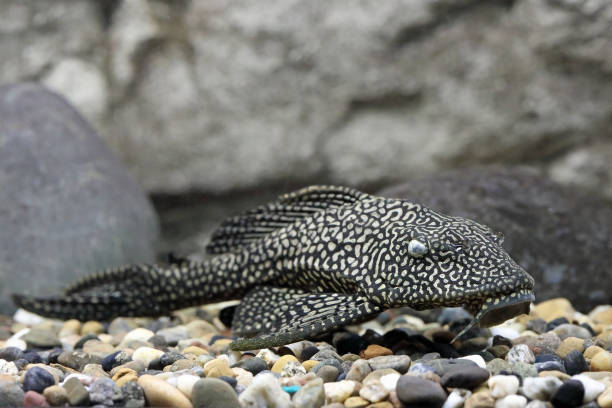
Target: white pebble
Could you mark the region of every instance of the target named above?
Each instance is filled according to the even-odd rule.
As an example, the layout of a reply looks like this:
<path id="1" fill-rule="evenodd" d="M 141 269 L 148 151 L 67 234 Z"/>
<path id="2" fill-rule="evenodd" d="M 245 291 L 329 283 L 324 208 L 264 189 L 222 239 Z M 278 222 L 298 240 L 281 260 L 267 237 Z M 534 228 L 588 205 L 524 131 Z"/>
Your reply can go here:
<path id="1" fill-rule="evenodd" d="M 521 362 L 529 364 L 533 364 L 535 361 L 535 357 L 533 353 L 526 344 L 520 344 L 512 347 L 506 356 L 506 360 L 510 363 L 516 363 Z"/>
<path id="2" fill-rule="evenodd" d="M 256 357 L 263 359 L 268 365 L 269 368 L 273 366 L 273 365 L 280 357 L 280 356 L 268 349 L 262 349 L 257 353 Z"/>
<path id="3" fill-rule="evenodd" d="M 143 362 L 146 368 L 152 360 L 159 357 L 165 353 L 160 350 L 150 347 L 140 347 L 136 349 L 132 355 L 132 360 L 139 360 Z"/>
<path id="4" fill-rule="evenodd" d="M 18 375 L 19 370 L 18 369 L 14 362 L 9 362 L 3 359 L 0 359 L 0 374 L 11 375 Z"/>
<path id="5" fill-rule="evenodd" d="M 13 317 L 13 321 L 20 323 L 30 326 L 34 326 L 43 322 L 44 318 L 39 315 L 33 313 L 20 308 L 15 313 Z"/>
<path id="6" fill-rule="evenodd" d="M 390 373 L 392 374 L 387 374 L 380 377 L 380 383 L 389 391 L 394 391 L 396 388 L 397 383 L 400 377 L 400 373 Z"/>
<path id="7" fill-rule="evenodd" d="M 524 396 L 516 395 L 509 395 L 501 399 L 496 401 L 495 408 L 524 408 L 527 404 L 527 400 Z"/>
<path id="8" fill-rule="evenodd" d="M 579 381 L 583 384 L 585 391 L 583 401 L 584 405 L 588 403 L 595 400 L 605 389 L 605 385 L 585 375 L 576 375 L 571 378 Z"/>
<path id="9" fill-rule="evenodd" d="M 371 402 L 378 402 L 386 399 L 390 391 L 378 381 L 372 381 L 367 384 L 362 386 L 358 394 L 363 398 Z"/>
<path id="10" fill-rule="evenodd" d="M 20 349 L 21 351 L 25 351 L 27 349 L 27 345 L 25 341 L 18 338 L 14 338 L 14 336 L 13 336 L 6 341 L 3 347 L 14 347 Z"/>
<path id="11" fill-rule="evenodd" d="M 477 364 L 480 368 L 485 368 L 486 370 L 486 363 L 483 357 L 479 355 L 470 355 L 466 356 L 457 358 L 459 359 L 463 359 L 471 361 Z"/>
<path id="12" fill-rule="evenodd" d="M 68 380 L 72 378 L 76 378 L 85 386 L 89 386 L 99 378 L 97 378 L 86 375 L 78 373 L 72 373 L 68 375 L 64 378 L 64 380 L 59 384 L 63 386 Z"/>
<path id="13" fill-rule="evenodd" d="M 198 376 L 188 374 L 184 374 L 179 376 L 177 380 L 176 388 L 178 388 L 186 397 L 191 398 L 193 388 L 194 384 L 201 378 Z"/>
<path id="14" fill-rule="evenodd" d="M 449 395 L 446 400 L 442 408 L 460 408 L 464 406 L 465 400 L 471 396 L 472 392 L 466 389 L 455 388 Z"/>
<path id="15" fill-rule="evenodd" d="M 143 328 L 137 328 L 132 330 L 126 334 L 122 341 L 123 344 L 126 344 L 131 341 L 135 340 L 145 342 L 153 336 L 155 336 L 153 332 L 147 329 Z"/>
<path id="16" fill-rule="evenodd" d="M 233 367 L 235 368 L 231 368 L 231 369 L 234 374 L 234 376 L 237 381 L 238 385 L 244 386 L 245 388 L 249 386 L 251 383 L 254 377 L 252 373 L 244 369 L 237 367 Z"/>
<path id="17" fill-rule="evenodd" d="M 562 381 L 555 377 L 527 377 L 523 379 L 522 393 L 531 400 L 535 400 L 548 401 L 557 389 L 562 385 Z"/>
<path id="18" fill-rule="evenodd" d="M 280 386 L 274 375 L 266 373 L 255 376 L 249 387 L 239 395 L 239 401 L 242 407 L 255 408 L 289 408 L 291 405 L 289 394 L 283 391 Z"/>
<path id="19" fill-rule="evenodd" d="M 497 326 L 489 328 L 492 337 L 496 335 L 499 335 L 504 337 L 510 340 L 513 340 L 519 337 L 520 337 L 520 333 L 516 330 L 514 328 L 502 326 Z"/>
<path id="20" fill-rule="evenodd" d="M 546 402 L 537 400 L 533 400 L 527 404 L 525 408 L 549 408 L 549 406 Z"/>
<path id="21" fill-rule="evenodd" d="M 344 402 L 347 398 L 351 396 L 355 389 L 356 385 L 355 381 L 347 380 L 341 380 L 343 381 L 325 383 L 324 387 L 326 399 L 328 403 L 340 402 L 340 403 Z"/>
<path id="22" fill-rule="evenodd" d="M 517 377 L 513 375 L 496 375 L 489 378 L 488 383 L 491 392 L 491 396 L 496 399 L 500 399 L 510 395 L 516 394 L 518 390 L 519 385 L 519 381 Z"/>

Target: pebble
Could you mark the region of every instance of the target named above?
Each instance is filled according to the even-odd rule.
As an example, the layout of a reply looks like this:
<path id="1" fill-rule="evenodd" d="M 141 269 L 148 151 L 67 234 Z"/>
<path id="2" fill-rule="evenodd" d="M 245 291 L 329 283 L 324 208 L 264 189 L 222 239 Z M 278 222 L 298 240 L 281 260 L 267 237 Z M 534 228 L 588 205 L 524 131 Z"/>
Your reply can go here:
<path id="1" fill-rule="evenodd" d="M 518 395 L 509 395 L 495 402 L 495 408 L 524 408 L 527 404 L 527 400 L 524 396 Z"/>
<path id="2" fill-rule="evenodd" d="M 325 402 L 325 391 L 322 378 L 317 378 L 308 382 L 297 391 L 293 397 L 292 401 L 295 407 L 312 408 L 320 408 Z"/>
<path id="3" fill-rule="evenodd" d="M 154 406 L 166 406 L 180 408 L 192 408 L 191 401 L 180 391 L 163 380 L 151 375 L 143 375 L 138 378 L 138 383 L 142 388 L 147 401 Z"/>
<path id="4" fill-rule="evenodd" d="M 74 377 L 69 379 L 64 382 L 63 387 L 67 393 L 67 398 L 70 405 L 75 406 L 89 406 L 89 394 L 87 390 L 84 386 L 79 379 Z"/>
<path id="5" fill-rule="evenodd" d="M 377 370 L 389 368 L 397 371 L 402 374 L 406 373 L 410 367 L 411 363 L 410 357 L 406 355 L 393 355 L 389 356 L 384 356 L 374 357 L 368 360 L 367 361 L 370 366 L 372 370 Z"/>
<path id="6" fill-rule="evenodd" d="M 253 380 L 248 388 L 240 394 L 239 399 L 240 404 L 244 407 L 255 408 L 290 408 L 291 404 L 290 396 L 282 390 L 275 376 L 269 373 L 259 373 Z"/>
<path id="7" fill-rule="evenodd" d="M 254 357 L 243 360 L 240 360 L 231 367 L 238 367 L 248 371 L 255 375 L 264 370 L 268 369 L 267 363 L 262 359 L 257 357 Z"/>
<path id="8" fill-rule="evenodd" d="M 0 407 L 19 407 L 23 405 L 24 396 L 24 392 L 19 384 L 15 382 L 8 382 L 0 381 Z"/>
<path id="9" fill-rule="evenodd" d="M 344 402 L 347 398 L 351 396 L 357 387 L 357 383 L 353 381 L 347 380 L 341 380 L 343 381 L 324 383 L 324 387 L 326 399 L 326 401 L 331 402 Z"/>
<path id="10" fill-rule="evenodd" d="M 116 382 L 116 384 L 120 387 L 131 381 L 138 381 L 138 376 L 136 371 L 132 369 L 125 367 L 116 372 L 112 377 L 112 380 Z"/>
<path id="11" fill-rule="evenodd" d="M 443 408 L 461 408 L 464 406 L 466 399 L 470 397 L 472 393 L 470 390 L 458 388 L 455 388 L 448 396 L 442 407 Z"/>
<path id="12" fill-rule="evenodd" d="M 367 360 L 376 357 L 393 355 L 392 350 L 382 346 L 374 344 L 370 345 L 364 350 L 360 353 L 360 357 Z"/>
<path id="13" fill-rule="evenodd" d="M 23 404 L 24 407 L 50 407 L 46 400 L 44 396 L 37 392 L 32 390 L 25 392 Z"/>
<path id="14" fill-rule="evenodd" d="M 603 351 L 594 355 L 591 360 L 590 367 L 591 371 L 612 371 L 612 354 L 608 351 Z"/>
<path id="15" fill-rule="evenodd" d="M 13 375 L 17 375 L 19 371 L 19 370 L 13 361 L 8 361 L 1 359 L 0 360 L 0 374 Z"/>
<path id="16" fill-rule="evenodd" d="M 4 348 L 0 348 L 0 361 L 3 360 L 10 362 L 14 361 L 22 357 L 22 352 L 23 351 L 18 348 L 14 347 L 6 347 Z"/>
<path id="17" fill-rule="evenodd" d="M 524 379 L 523 382 L 522 391 L 524 395 L 533 400 L 539 400 L 548 401 L 558 389 L 562 385 L 562 381 L 555 377 L 530 377 Z"/>
<path id="18" fill-rule="evenodd" d="M 137 328 L 128 332 L 124 337 L 121 344 L 128 344 L 134 341 L 143 342 L 147 342 L 147 340 L 156 334 L 150 330 L 143 328 Z"/>
<path id="19" fill-rule="evenodd" d="M 568 380 L 561 385 L 554 394 L 551 399 L 553 406 L 558 407 L 576 407 L 582 404 L 584 396 L 584 388 L 581 382 L 576 380 Z"/>
<path id="20" fill-rule="evenodd" d="M 581 373 L 589 370 L 589 366 L 581 352 L 577 350 L 573 350 L 565 356 L 564 361 L 565 370 L 569 375 L 573 375 Z"/>
<path id="21" fill-rule="evenodd" d="M 339 371 L 337 367 L 330 365 L 325 365 L 316 371 L 316 375 L 322 379 L 324 383 L 328 383 L 335 382 L 338 377 L 339 373 Z"/>
<path id="22" fill-rule="evenodd" d="M 489 371 L 475 365 L 473 366 L 468 366 L 455 369 L 449 371 L 441 377 L 441 385 L 447 388 L 450 387 L 454 387 L 472 389 L 486 381 L 490 377 Z"/>
<path id="23" fill-rule="evenodd" d="M 482 356 L 478 355 L 469 355 L 467 356 L 461 357 L 458 359 L 468 360 L 473 362 L 478 366 L 482 368 L 486 368 L 486 362 Z"/>
<path id="24" fill-rule="evenodd" d="M 594 345 L 590 345 L 592 346 L 587 347 L 583 354 L 584 358 L 590 360 L 598 353 L 605 350 L 601 347 Z"/>
<path id="25" fill-rule="evenodd" d="M 379 381 L 371 381 L 368 383 L 363 385 L 359 391 L 359 395 L 363 398 L 371 402 L 378 402 L 386 399 L 389 394 L 390 390 L 384 385 Z"/>
<path id="26" fill-rule="evenodd" d="M 236 394 L 232 387 L 224 381 L 214 378 L 203 378 L 195 381 L 192 386 L 192 392 L 190 395 L 194 408 L 215 408 L 219 407 L 236 408 L 240 408 L 241 407 Z"/>
<path id="27" fill-rule="evenodd" d="M 370 365 L 366 360 L 362 359 L 358 359 L 353 363 L 346 376 L 346 379 L 360 382 L 369 374 L 372 372 Z"/>
<path id="28" fill-rule="evenodd" d="M 587 339 L 591 337 L 591 332 L 587 329 L 583 327 L 567 323 L 566 324 L 562 324 L 554 328 L 553 332 L 558 335 L 561 340 L 563 340 L 570 337 L 574 337 L 582 339 Z"/>
<path id="29" fill-rule="evenodd" d="M 519 344 L 512 347 L 507 354 L 505 358 L 509 363 L 523 363 L 532 364 L 535 362 L 535 358 L 534 354 L 527 345 L 523 344 Z"/>
<path id="30" fill-rule="evenodd" d="M 138 360 L 143 362 L 145 366 L 149 366 L 149 365 L 154 359 L 159 358 L 165 353 L 161 350 L 150 347 L 143 346 L 138 348 L 133 352 L 132 356 L 132 360 Z"/>
<path id="31" fill-rule="evenodd" d="M 533 400 L 526 405 L 526 408 L 550 408 L 550 404 L 546 402 L 537 400 Z"/>
<path id="32" fill-rule="evenodd" d="M 396 389 L 397 383 L 399 379 L 402 376 L 398 373 L 390 373 L 381 376 L 379 381 L 387 390 L 392 391 Z"/>
<path id="33" fill-rule="evenodd" d="M 533 314 L 541 318 L 546 321 L 550 321 L 560 317 L 567 317 L 572 316 L 575 312 L 571 304 L 568 299 L 562 298 L 555 298 L 540 303 L 534 306 L 533 310 Z"/>
<path id="34" fill-rule="evenodd" d="M 443 388 L 438 384 L 434 382 L 413 376 L 403 375 L 398 379 L 396 391 L 398 399 L 404 404 L 406 408 L 430 407 L 441 407 L 446 400 L 447 395 Z"/>
<path id="35" fill-rule="evenodd" d="M 556 355 L 564 359 L 570 352 L 575 351 L 579 351 L 581 354 L 584 350 L 584 346 L 585 340 L 575 337 L 568 337 L 563 340 L 559 346 L 556 351 Z"/>
<path id="36" fill-rule="evenodd" d="M 572 380 L 577 380 L 581 382 L 584 388 L 584 392 L 583 403 L 588 403 L 597 399 L 599 395 L 603 393 L 606 388 L 604 384 L 600 382 L 590 378 L 585 375 L 576 375 L 572 377 Z"/>
<path id="37" fill-rule="evenodd" d="M 97 356 L 93 356 L 89 354 L 82 351 L 66 351 L 61 353 L 58 357 L 58 363 L 75 370 L 80 371 L 88 364 L 92 364 L 101 363 L 101 358 Z"/>
<path id="38" fill-rule="evenodd" d="M 280 356 L 268 349 L 262 349 L 257 353 L 256 357 L 261 359 L 262 360 L 266 363 L 266 368 L 271 368 L 276 361 L 280 358 Z"/>
<path id="39" fill-rule="evenodd" d="M 114 406 L 122 401 L 123 397 L 119 388 L 115 383 L 115 382 L 108 378 L 99 378 L 90 386 L 89 391 L 90 403 L 94 405 Z"/>
<path id="40" fill-rule="evenodd" d="M 514 394 L 518 391 L 519 381 L 517 377 L 513 375 L 496 375 L 489 378 L 487 383 L 491 392 L 491 394 L 495 399 L 503 398 L 506 396 Z"/>
<path id="41" fill-rule="evenodd" d="M 207 362 L 204 366 L 204 373 L 207 378 L 217 378 L 222 376 L 226 376 L 233 377 L 233 373 L 229 366 L 227 360 L 222 358 L 218 358 Z"/>
<path id="42" fill-rule="evenodd" d="M 23 384 L 24 391 L 35 391 L 41 394 L 45 388 L 56 384 L 56 381 L 52 374 L 51 374 L 46 370 L 40 367 L 33 367 L 27 370 Z"/>
<path id="43" fill-rule="evenodd" d="M 298 362 L 299 364 L 299 360 L 294 356 L 290 354 L 289 354 L 282 356 L 277 360 L 276 361 L 271 368 L 271 371 L 280 374 L 284 366 L 289 362 Z"/>
<path id="44" fill-rule="evenodd" d="M 140 385 L 136 382 L 130 382 L 121 387 L 121 392 L 124 397 L 124 408 L 140 408 L 144 407 L 145 403 L 144 391 Z"/>
<path id="45" fill-rule="evenodd" d="M 290 361 L 285 364 L 281 370 L 280 375 L 282 377 L 293 377 L 298 375 L 305 374 L 307 373 L 306 369 L 301 365 L 299 361 Z"/>
<path id="46" fill-rule="evenodd" d="M 495 404 L 495 399 L 487 392 L 478 392 L 473 394 L 467 398 L 464 407 L 467 408 L 494 408 Z"/>
<path id="47" fill-rule="evenodd" d="M 369 401 L 359 396 L 353 396 L 355 397 L 350 397 L 344 401 L 344 407 L 349 408 L 363 408 L 367 407 L 370 403 Z"/>
<path id="48" fill-rule="evenodd" d="M 82 335 L 93 334 L 100 334 L 104 332 L 104 327 L 100 322 L 96 321 L 88 321 L 84 323 L 83 324 L 80 331 L 81 336 Z"/>
<path id="49" fill-rule="evenodd" d="M 612 408 L 612 386 L 608 386 L 604 392 L 597 398 L 597 402 L 600 407 L 603 408 Z"/>

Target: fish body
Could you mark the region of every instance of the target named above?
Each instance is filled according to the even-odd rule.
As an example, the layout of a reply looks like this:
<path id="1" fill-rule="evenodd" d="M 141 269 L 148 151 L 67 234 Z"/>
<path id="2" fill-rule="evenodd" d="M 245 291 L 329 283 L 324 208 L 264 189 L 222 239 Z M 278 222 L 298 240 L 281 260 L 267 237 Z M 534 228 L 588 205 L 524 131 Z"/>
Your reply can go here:
<path id="1" fill-rule="evenodd" d="M 232 344 L 233 349 L 254 349 L 289 343 L 371 318 L 384 309 L 403 306 L 424 309 L 441 306 L 464 306 L 476 316 L 472 323 L 492 324 L 528 310 L 529 302 L 533 300 L 534 280 L 503 251 L 501 237 L 489 228 L 471 220 L 443 215 L 410 201 L 372 196 L 347 187 L 313 186 L 282 196 L 276 201 L 227 220 L 213 235 L 207 250 L 213 257 L 203 262 L 179 260 L 168 266 L 132 265 L 100 273 L 86 278 L 67 289 L 62 297 L 38 298 L 14 295 L 15 303 L 24 308 L 49 317 L 105 320 L 117 316 L 155 316 L 185 307 L 233 299 L 242 299 L 235 313 L 232 325 L 233 332 L 243 337 Z"/>

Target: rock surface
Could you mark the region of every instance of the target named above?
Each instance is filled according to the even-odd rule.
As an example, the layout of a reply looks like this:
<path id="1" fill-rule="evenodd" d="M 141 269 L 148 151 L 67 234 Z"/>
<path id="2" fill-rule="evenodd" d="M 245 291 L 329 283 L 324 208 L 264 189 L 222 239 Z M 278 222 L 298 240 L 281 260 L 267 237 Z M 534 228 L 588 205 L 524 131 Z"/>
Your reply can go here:
<path id="1" fill-rule="evenodd" d="M 0 189 L 3 193 L 0 198 L 0 281 L 5 282 L 0 289 L 0 311 L 7 313 L 14 310 L 9 292 L 27 292 L 45 295 L 87 274 L 109 267 L 132 262 L 145 262 L 153 260 L 153 244 L 158 234 L 156 218 L 151 206 L 136 184 L 127 176 L 123 167 L 83 119 L 64 99 L 32 83 L 0 87 Z"/>
<path id="2" fill-rule="evenodd" d="M 410 199 L 447 214 L 466 217 L 479 221 L 504 234 L 504 247 L 518 263 L 528 271 L 536 280 L 537 301 L 562 296 L 569 298 L 577 309 L 585 311 L 600 303 L 609 303 L 612 287 L 606 271 L 612 260 L 612 208 L 605 202 L 559 185 L 527 169 L 494 166 L 462 169 L 416 180 L 399 186 L 385 189 L 379 193 L 384 196 Z"/>

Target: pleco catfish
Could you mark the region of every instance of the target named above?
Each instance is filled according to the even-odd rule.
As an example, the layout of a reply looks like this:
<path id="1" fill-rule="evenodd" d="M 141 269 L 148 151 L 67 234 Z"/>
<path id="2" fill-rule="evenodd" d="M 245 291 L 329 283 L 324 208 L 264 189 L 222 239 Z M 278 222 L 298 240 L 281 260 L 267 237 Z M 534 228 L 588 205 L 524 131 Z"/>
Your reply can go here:
<path id="1" fill-rule="evenodd" d="M 475 317 L 460 335 L 476 324 L 492 325 L 528 311 L 533 295 L 534 280 L 502 249 L 502 237 L 487 227 L 468 219 L 443 215 L 409 201 L 372 196 L 346 187 L 312 186 L 282 196 L 276 201 L 226 220 L 213 235 L 207 251 L 215 256 L 203 262 L 178 259 L 168 266 L 132 265 L 102 272 L 85 278 L 68 288 L 62 296 L 43 298 L 14 295 L 14 302 L 20 307 L 48 317 L 104 320 L 119 316 L 157 316 L 180 308 L 232 299 L 242 299 L 234 314 L 232 325 L 233 333 L 243 337 L 231 344 L 233 349 L 240 350 L 270 347 L 295 342 L 314 335 L 373 318 L 384 309 L 405 306 L 421 310 L 441 306 L 465 306 Z"/>

